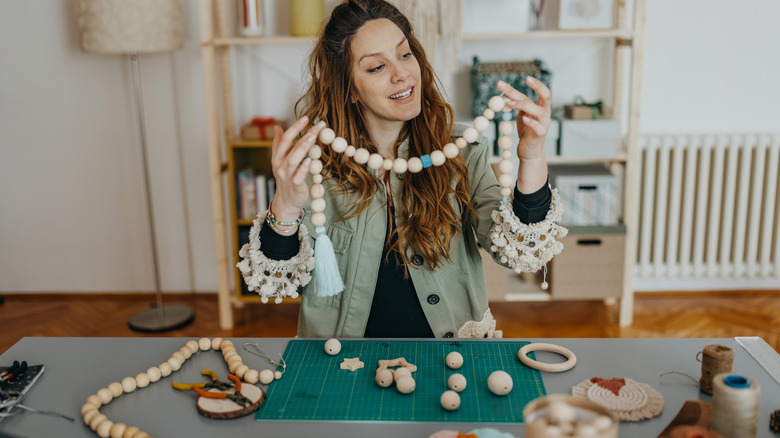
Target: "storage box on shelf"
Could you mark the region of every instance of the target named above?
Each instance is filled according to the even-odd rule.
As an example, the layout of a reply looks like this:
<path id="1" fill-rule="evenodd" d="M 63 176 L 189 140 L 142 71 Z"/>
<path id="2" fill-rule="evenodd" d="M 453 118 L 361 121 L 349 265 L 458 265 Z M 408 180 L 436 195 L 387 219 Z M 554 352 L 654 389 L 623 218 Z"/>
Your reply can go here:
<path id="1" fill-rule="evenodd" d="M 586 164 L 582 165 L 553 165 L 549 167 L 550 183 L 557 188 L 564 208 L 563 225 L 568 226 L 613 226 L 618 224 L 622 215 L 621 203 L 622 195 L 619 177 L 611 173 L 604 165 L 596 164 Z"/>

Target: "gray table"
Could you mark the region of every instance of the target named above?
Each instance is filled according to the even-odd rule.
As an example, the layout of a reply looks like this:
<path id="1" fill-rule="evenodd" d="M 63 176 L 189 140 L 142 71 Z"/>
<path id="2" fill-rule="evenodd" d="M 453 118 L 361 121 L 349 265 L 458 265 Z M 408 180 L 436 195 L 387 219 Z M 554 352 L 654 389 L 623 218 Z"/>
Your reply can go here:
<path id="1" fill-rule="evenodd" d="M 44 363 L 45 372 L 28 394 L 26 404 L 39 410 L 54 410 L 78 419 L 75 423 L 56 417 L 24 412 L 0 422 L 0 436 L 47 437 L 97 437 L 81 420 L 80 409 L 87 397 L 110 383 L 141 372 L 166 360 L 190 338 L 81 338 L 27 337 L 0 356 L 0 364 L 9 364 L 16 360 L 25 360 L 32 364 Z M 698 378 L 701 373 L 701 365 L 694 356 L 708 344 L 728 345 L 736 351 L 734 369 L 740 374 L 757 379 L 761 387 L 761 409 L 758 428 L 760 437 L 777 437 L 768 430 L 769 414 L 780 407 L 780 385 L 733 339 L 522 339 L 534 342 L 549 342 L 569 348 L 578 356 L 578 365 L 565 373 L 542 373 L 547 393 L 570 393 L 573 386 L 590 377 L 627 377 L 650 385 L 661 392 L 666 402 L 661 416 L 638 423 L 620 423 L 620 437 L 656 437 L 675 417 L 685 400 L 711 401 L 711 397 L 700 392 L 689 378 L 678 375 L 659 376 L 664 372 L 677 371 Z M 227 370 L 221 355 L 214 352 L 200 352 L 173 375 L 142 390 L 120 397 L 101 409 L 111 420 L 137 426 L 158 437 L 266 436 L 271 437 L 302 436 L 331 437 L 425 437 L 444 428 L 465 433 L 477 427 L 491 427 L 523 437 L 523 424 L 492 424 L 372 422 L 257 422 L 252 415 L 230 421 L 206 419 L 196 412 L 193 393 L 172 390 L 170 381 L 201 381 L 200 370 L 209 367 L 222 374 Z M 232 338 L 246 364 L 255 369 L 268 368 L 267 361 L 241 350 L 241 342 L 258 342 L 271 356 L 283 352 L 288 340 L 275 338 Z M 536 358 L 545 362 L 561 361 L 560 356 L 540 351 Z"/>

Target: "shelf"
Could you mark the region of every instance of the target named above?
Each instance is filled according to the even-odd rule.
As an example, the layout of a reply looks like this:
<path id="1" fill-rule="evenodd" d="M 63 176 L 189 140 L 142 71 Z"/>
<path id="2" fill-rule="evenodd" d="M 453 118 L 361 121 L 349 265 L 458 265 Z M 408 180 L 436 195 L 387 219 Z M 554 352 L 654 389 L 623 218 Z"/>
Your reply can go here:
<path id="1" fill-rule="evenodd" d="M 627 155 L 623 154 L 620 154 L 614 157 L 592 158 L 574 158 L 555 156 L 547 157 L 547 161 L 548 165 L 563 164 L 581 164 L 604 163 L 627 163 Z M 501 161 L 501 157 L 495 156 L 490 158 L 490 164 L 493 165 L 497 164 Z"/>
<path id="2" fill-rule="evenodd" d="M 272 140 L 233 140 L 228 142 L 229 147 L 236 148 L 272 148 L 273 144 Z"/>
<path id="3" fill-rule="evenodd" d="M 302 45 L 314 43 L 314 37 L 308 37 L 281 36 L 269 37 L 261 37 L 237 37 L 215 38 L 212 43 L 216 46 L 249 45 L 275 45 L 279 44 L 292 45 Z"/>
<path id="4" fill-rule="evenodd" d="M 496 33 L 474 34 L 465 34 L 460 36 L 463 41 L 494 40 L 505 39 L 521 39 L 525 38 L 544 39 L 571 38 L 611 38 L 632 39 L 631 31 L 619 29 L 596 29 L 592 30 L 547 30 L 512 33 Z"/>

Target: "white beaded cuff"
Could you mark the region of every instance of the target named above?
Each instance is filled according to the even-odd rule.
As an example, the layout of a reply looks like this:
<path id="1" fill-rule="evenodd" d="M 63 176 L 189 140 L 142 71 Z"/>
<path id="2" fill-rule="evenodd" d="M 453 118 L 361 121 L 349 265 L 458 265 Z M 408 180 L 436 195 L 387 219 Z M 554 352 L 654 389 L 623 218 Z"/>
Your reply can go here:
<path id="1" fill-rule="evenodd" d="M 552 200 L 550 208 L 544 220 L 531 224 L 523 224 L 513 212 L 511 203 L 502 203 L 498 210 L 491 213 L 494 224 L 491 229 L 492 251 L 499 254 L 501 262 L 506 263 L 516 272 L 536 272 L 563 250 L 563 244 L 556 239 L 566 237 L 568 230 L 556 223 L 562 219 L 563 209 L 557 189 L 552 189 Z"/>
<path id="2" fill-rule="evenodd" d="M 467 321 L 458 331 L 457 338 L 502 338 L 503 334 L 501 330 L 496 330 L 496 321 L 489 308 L 487 308 L 481 321 Z"/>
<path id="3" fill-rule="evenodd" d="M 267 211 L 260 213 L 254 220 L 249 235 L 249 243 L 243 245 L 238 254 L 242 259 L 237 265 L 250 291 L 256 292 L 262 297 L 261 301 L 265 303 L 273 297 L 276 303 L 281 303 L 283 297 L 297 298 L 298 294 L 298 287 L 307 285 L 311 279 L 311 273 L 314 268 L 314 252 L 309 242 L 309 235 L 306 226 L 300 225 L 298 234 L 300 245 L 300 251 L 295 256 L 288 260 L 274 260 L 266 257 L 260 249 L 261 245 L 259 234 L 268 213 Z"/>

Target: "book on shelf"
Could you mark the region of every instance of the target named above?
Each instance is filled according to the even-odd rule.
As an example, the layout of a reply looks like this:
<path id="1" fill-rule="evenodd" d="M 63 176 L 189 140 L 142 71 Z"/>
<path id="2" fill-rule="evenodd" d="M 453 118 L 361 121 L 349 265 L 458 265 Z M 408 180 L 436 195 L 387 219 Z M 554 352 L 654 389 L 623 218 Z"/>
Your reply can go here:
<path id="1" fill-rule="evenodd" d="M 236 174 L 237 182 L 236 196 L 237 200 L 237 217 L 240 219 L 254 219 L 258 213 L 267 210 L 275 192 L 275 182 L 272 174 L 262 173 L 258 172 L 251 168 L 246 168 Z"/>

